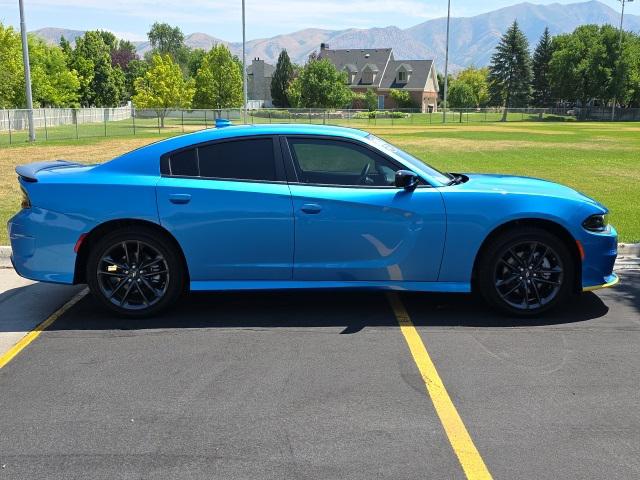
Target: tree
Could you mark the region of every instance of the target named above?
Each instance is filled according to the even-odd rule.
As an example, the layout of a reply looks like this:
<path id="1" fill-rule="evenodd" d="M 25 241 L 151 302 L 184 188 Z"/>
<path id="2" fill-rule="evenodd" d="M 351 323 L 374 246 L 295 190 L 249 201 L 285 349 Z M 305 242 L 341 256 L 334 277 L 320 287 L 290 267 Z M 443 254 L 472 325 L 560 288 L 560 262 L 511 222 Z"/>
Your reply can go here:
<path id="1" fill-rule="evenodd" d="M 155 22 L 151 27 L 147 35 L 152 47 L 152 54 L 169 55 L 186 71 L 188 59 L 188 50 L 184 43 L 184 35 L 179 27 L 173 27 L 166 23 Z"/>
<path id="2" fill-rule="evenodd" d="M 23 105 L 18 101 L 24 96 L 21 92 L 23 88 L 23 83 L 21 74 L 23 67 L 21 52 L 20 35 L 10 26 L 6 27 L 0 22 L 0 108 L 11 108 Z"/>
<path id="3" fill-rule="evenodd" d="M 206 54 L 206 50 L 200 48 L 196 48 L 189 51 L 187 63 L 187 69 L 189 77 L 195 78 L 196 75 L 202 64 L 202 62 Z"/>
<path id="4" fill-rule="evenodd" d="M 378 106 L 378 96 L 372 88 L 368 88 L 364 95 L 364 102 L 366 107 L 368 111 L 373 111 L 377 110 Z"/>
<path id="5" fill-rule="evenodd" d="M 479 108 L 486 105 L 489 100 L 489 87 L 488 78 L 489 72 L 487 68 L 482 68 L 468 67 L 460 72 L 450 85 L 456 81 L 465 83 L 469 87 L 472 98 L 472 104 L 467 106 Z"/>
<path id="6" fill-rule="evenodd" d="M 156 55 L 152 57 L 150 68 L 143 77 L 136 79 L 135 84 L 136 93 L 133 98 L 134 105 L 138 108 L 155 110 L 161 121 L 161 126 L 164 127 L 164 121 L 167 111 L 171 108 L 190 108 L 194 92 L 193 79 L 185 80 L 180 68 L 169 55 Z"/>
<path id="7" fill-rule="evenodd" d="M 304 107 L 311 108 L 339 108 L 347 106 L 350 102 L 352 97 L 350 89 L 347 86 L 346 72 L 339 72 L 328 59 L 319 59 L 307 62 L 300 75 L 300 88 L 301 102 Z"/>
<path id="8" fill-rule="evenodd" d="M 287 90 L 294 77 L 294 69 L 287 52 L 284 48 L 279 55 L 275 70 L 273 74 L 270 87 L 272 99 L 274 106 L 287 108 L 291 105 L 287 96 Z"/>
<path id="9" fill-rule="evenodd" d="M 640 107 L 640 35 L 632 35 L 627 41 L 623 43 L 624 52 L 624 56 L 630 59 L 628 69 L 626 76 L 627 81 L 629 105 L 636 108 Z"/>
<path id="10" fill-rule="evenodd" d="M 552 40 L 549 31 L 548 27 L 546 27 L 534 52 L 532 64 L 533 77 L 532 84 L 532 96 L 534 105 L 544 107 L 550 105 L 552 100 L 551 85 L 550 64 L 553 52 Z"/>
<path id="11" fill-rule="evenodd" d="M 242 68 L 225 45 L 220 44 L 213 47 L 204 57 L 195 79 L 196 88 L 194 102 L 197 108 L 213 108 L 217 109 L 241 107 L 243 103 L 242 76 Z"/>
<path id="12" fill-rule="evenodd" d="M 62 50 L 67 60 L 70 59 L 72 52 L 73 49 L 69 41 L 63 36 L 61 36 L 60 39 L 59 46 Z"/>
<path id="13" fill-rule="evenodd" d="M 135 93 L 135 81 L 137 78 L 144 77 L 149 68 L 149 64 L 145 61 L 136 59 L 129 62 L 125 71 L 124 72 L 125 77 L 124 82 L 123 99 L 126 101 L 131 100 Z"/>
<path id="14" fill-rule="evenodd" d="M 131 61 L 140 59 L 137 55 L 135 45 L 129 41 L 125 40 L 117 40 L 117 41 L 110 51 L 112 66 L 118 66 L 125 71 Z"/>
<path id="15" fill-rule="evenodd" d="M 489 70 L 489 91 L 493 102 L 504 107 L 502 121 L 506 121 L 508 108 L 526 106 L 530 97 L 531 68 L 528 47 L 528 42 L 524 34 L 519 27 L 516 20 L 502 37 L 491 59 Z"/>
<path id="16" fill-rule="evenodd" d="M 554 37 L 552 43 L 554 49 L 550 63 L 550 73 L 554 96 L 566 100 L 576 100 L 585 105 L 592 99 L 603 98 L 610 98 L 610 92 L 606 91 L 611 84 L 614 67 L 615 51 L 612 45 L 608 50 L 603 41 L 601 28 L 596 25 L 584 25 L 577 28 L 570 34 L 561 35 Z M 610 54 L 614 58 L 609 58 Z"/>
<path id="17" fill-rule="evenodd" d="M 450 107 L 455 108 L 468 108 L 476 106 L 476 100 L 474 97 L 474 92 L 472 87 L 466 81 L 458 79 L 454 79 L 450 85 L 448 93 L 448 102 Z"/>
<path id="18" fill-rule="evenodd" d="M 66 107 L 78 105 L 78 97 L 79 81 L 76 72 L 68 68 L 65 54 L 60 47 L 47 45 L 44 41 L 33 35 L 29 35 L 28 39 L 30 59 L 33 101 L 35 106 L 45 106 Z M 0 23 L 0 108 L 7 108 L 24 107 L 26 103 L 25 95 L 21 41 L 19 34 L 10 27 L 5 27 Z"/>
<path id="19" fill-rule="evenodd" d="M 391 89 L 389 93 L 390 97 L 394 100 L 398 108 L 415 108 L 416 106 L 415 102 L 412 99 L 409 92 L 405 90 L 399 89 Z"/>
<path id="20" fill-rule="evenodd" d="M 49 107 L 76 107 L 80 104 L 78 92 L 80 85 L 77 73 L 67 67 L 66 59 L 62 49 L 56 46 L 50 46 L 36 36 L 29 36 L 29 47 L 33 98 L 34 104 Z"/>
<path id="21" fill-rule="evenodd" d="M 301 81 L 299 77 L 295 77 L 286 90 L 286 94 L 290 107 L 301 108 L 304 106 L 302 102 Z"/>
<path id="22" fill-rule="evenodd" d="M 85 106 L 97 106 L 101 107 L 116 106 L 122 101 L 121 83 L 111 64 L 110 48 L 104 40 L 110 38 L 108 32 L 88 31 L 82 37 L 78 37 L 69 62 L 70 67 L 77 72 L 80 84 L 79 95 L 81 104 Z"/>

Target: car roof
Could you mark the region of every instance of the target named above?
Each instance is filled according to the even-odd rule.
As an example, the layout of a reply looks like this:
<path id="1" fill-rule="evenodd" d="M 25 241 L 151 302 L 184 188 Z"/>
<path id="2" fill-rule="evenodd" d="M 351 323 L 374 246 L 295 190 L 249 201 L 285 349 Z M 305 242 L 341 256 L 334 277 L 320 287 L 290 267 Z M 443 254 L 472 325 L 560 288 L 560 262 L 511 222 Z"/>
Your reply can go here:
<path id="1" fill-rule="evenodd" d="M 211 128 L 173 137 L 150 144 L 124 154 L 98 167 L 99 170 L 126 171 L 133 173 L 156 173 L 159 169 L 159 157 L 169 152 L 193 145 L 229 138 L 236 138 L 260 135 L 307 135 L 330 136 L 355 139 L 365 138 L 369 133 L 358 129 L 336 126 L 308 124 L 258 124 L 256 125 L 234 125 L 218 128 Z"/>
<path id="2" fill-rule="evenodd" d="M 191 145 L 219 139 L 259 135 L 291 135 L 295 134 L 336 136 L 350 138 L 362 138 L 367 136 L 368 132 L 356 129 L 338 126 L 307 124 L 257 124 L 255 125 L 235 125 L 219 128 L 212 128 L 170 138 L 160 143 L 167 147 L 167 151 Z"/>

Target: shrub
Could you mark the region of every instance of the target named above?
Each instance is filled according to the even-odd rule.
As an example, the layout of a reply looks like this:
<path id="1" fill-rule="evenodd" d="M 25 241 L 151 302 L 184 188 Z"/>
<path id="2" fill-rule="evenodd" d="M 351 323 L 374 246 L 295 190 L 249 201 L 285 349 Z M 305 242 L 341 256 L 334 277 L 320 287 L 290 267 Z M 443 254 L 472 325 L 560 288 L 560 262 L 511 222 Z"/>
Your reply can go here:
<path id="1" fill-rule="evenodd" d="M 402 112 L 394 111 L 376 111 L 360 112 L 353 115 L 352 118 L 359 119 L 364 119 L 387 118 L 408 118 L 411 114 Z"/>

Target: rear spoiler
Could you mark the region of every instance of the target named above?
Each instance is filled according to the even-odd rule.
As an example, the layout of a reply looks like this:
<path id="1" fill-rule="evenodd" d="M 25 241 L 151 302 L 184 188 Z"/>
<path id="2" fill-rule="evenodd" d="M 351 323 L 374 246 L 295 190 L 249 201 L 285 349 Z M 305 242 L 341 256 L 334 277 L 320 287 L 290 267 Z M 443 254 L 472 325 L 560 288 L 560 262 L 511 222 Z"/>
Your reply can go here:
<path id="1" fill-rule="evenodd" d="M 44 170 L 50 170 L 60 168 L 83 166 L 83 164 L 62 160 L 55 160 L 53 161 L 49 161 L 37 162 L 18 166 L 15 170 L 17 174 L 27 182 L 37 182 L 37 173 Z"/>

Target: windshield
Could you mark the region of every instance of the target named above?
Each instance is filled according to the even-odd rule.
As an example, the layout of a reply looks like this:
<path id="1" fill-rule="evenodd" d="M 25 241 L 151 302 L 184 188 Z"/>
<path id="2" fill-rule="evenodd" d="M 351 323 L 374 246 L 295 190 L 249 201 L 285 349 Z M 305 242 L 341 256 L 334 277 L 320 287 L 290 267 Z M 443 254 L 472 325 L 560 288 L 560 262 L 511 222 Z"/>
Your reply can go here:
<path id="1" fill-rule="evenodd" d="M 422 161 L 399 148 L 372 134 L 368 134 L 367 138 L 371 143 L 377 147 L 387 151 L 399 157 L 408 164 L 427 174 L 433 179 L 442 184 L 447 184 L 452 180 L 453 176 L 439 171 L 428 165 Z"/>

